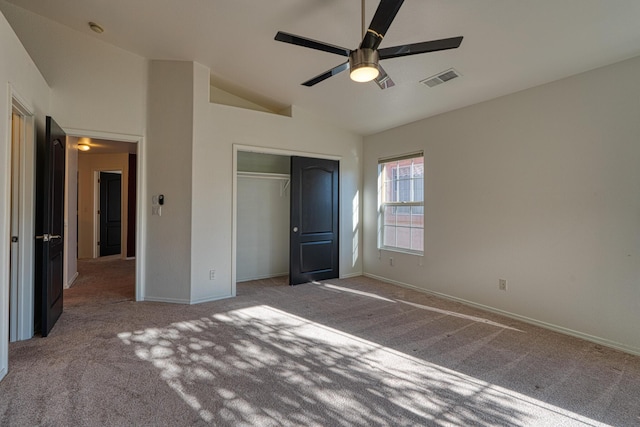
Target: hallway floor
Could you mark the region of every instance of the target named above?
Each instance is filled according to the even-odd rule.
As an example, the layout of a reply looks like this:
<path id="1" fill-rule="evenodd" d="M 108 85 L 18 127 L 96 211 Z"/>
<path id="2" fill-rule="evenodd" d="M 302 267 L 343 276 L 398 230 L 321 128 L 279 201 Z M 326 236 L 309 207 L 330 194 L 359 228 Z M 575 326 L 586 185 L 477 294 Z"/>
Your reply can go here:
<path id="1" fill-rule="evenodd" d="M 78 259 L 78 277 L 71 287 L 65 290 L 64 297 L 64 304 L 66 308 L 80 305 L 112 303 L 123 301 L 135 300 L 135 260 L 123 260 L 119 256 L 91 259 Z"/>

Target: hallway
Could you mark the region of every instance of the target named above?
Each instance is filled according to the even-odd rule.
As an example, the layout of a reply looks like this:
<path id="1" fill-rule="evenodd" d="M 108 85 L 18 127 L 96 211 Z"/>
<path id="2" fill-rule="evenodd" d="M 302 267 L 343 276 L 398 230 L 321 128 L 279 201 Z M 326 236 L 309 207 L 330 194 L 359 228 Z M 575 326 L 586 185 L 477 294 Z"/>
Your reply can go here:
<path id="1" fill-rule="evenodd" d="M 65 308 L 83 305 L 106 304 L 135 300 L 135 260 L 122 260 L 119 255 L 92 259 L 78 259 L 78 266 L 79 275 L 72 287 L 64 291 L 64 304 Z"/>

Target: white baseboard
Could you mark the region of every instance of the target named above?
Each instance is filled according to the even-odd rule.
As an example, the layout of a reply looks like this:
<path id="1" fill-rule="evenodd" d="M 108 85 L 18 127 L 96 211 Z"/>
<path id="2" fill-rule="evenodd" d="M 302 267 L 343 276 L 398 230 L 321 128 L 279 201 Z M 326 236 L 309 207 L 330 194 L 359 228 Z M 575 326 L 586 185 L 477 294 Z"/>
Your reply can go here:
<path id="1" fill-rule="evenodd" d="M 75 272 L 75 273 L 73 276 L 67 283 L 64 287 L 64 289 L 68 289 L 72 287 L 75 281 L 78 277 L 79 276 L 79 272 Z"/>
<path id="2" fill-rule="evenodd" d="M 249 281 L 267 279 L 277 277 L 286 276 L 290 273 L 286 272 L 282 272 L 284 273 L 275 273 L 248 278 L 237 278 L 236 281 L 237 283 Z"/>
<path id="3" fill-rule="evenodd" d="M 361 276 L 364 274 L 361 272 L 353 272 L 355 273 L 351 273 L 342 275 L 338 278 L 343 279 L 351 278 Z"/>
<path id="4" fill-rule="evenodd" d="M 229 294 L 229 295 L 218 296 L 199 298 L 200 299 L 191 300 L 190 304 L 198 304 L 215 301 L 225 299 L 231 298 L 234 296 Z"/>
<path id="5" fill-rule="evenodd" d="M 399 286 L 415 290 L 424 293 L 436 296 L 441 298 L 458 302 L 470 306 L 501 315 L 557 332 L 609 347 L 628 353 L 636 355 L 640 355 L 640 349 L 613 341 L 549 323 L 523 316 L 513 313 L 460 298 L 422 288 L 416 286 L 368 273 L 363 273 L 364 276 Z"/>
<path id="6" fill-rule="evenodd" d="M 134 260 L 137 258 L 134 256 L 132 257 L 126 257 L 123 259 L 128 260 Z"/>
<path id="7" fill-rule="evenodd" d="M 184 299 L 171 298 L 157 297 L 149 296 L 145 296 L 141 301 L 150 302 L 173 303 L 174 304 L 184 304 L 189 305 L 191 301 Z"/>
<path id="8" fill-rule="evenodd" d="M 0 381 L 5 377 L 8 372 L 7 368 L 4 368 L 0 369 Z"/>

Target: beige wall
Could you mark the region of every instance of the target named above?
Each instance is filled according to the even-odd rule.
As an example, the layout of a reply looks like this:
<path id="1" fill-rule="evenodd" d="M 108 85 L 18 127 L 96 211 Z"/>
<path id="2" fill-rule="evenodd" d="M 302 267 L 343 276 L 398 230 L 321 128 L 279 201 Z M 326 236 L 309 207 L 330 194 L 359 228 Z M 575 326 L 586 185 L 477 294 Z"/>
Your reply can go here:
<path id="1" fill-rule="evenodd" d="M 183 61 L 154 61 L 149 64 L 148 142 L 145 161 L 148 180 L 147 198 L 142 201 L 148 208 L 145 218 L 147 232 L 144 243 L 146 251 L 146 273 L 145 300 L 185 303 L 190 303 L 191 249 L 192 179 L 192 156 L 194 112 L 194 63 Z M 151 196 L 163 194 L 165 199 L 161 215 L 151 215 Z M 208 99 L 208 87 L 205 94 Z M 209 167 L 214 168 L 213 161 Z"/>
<path id="2" fill-rule="evenodd" d="M 78 251 L 78 258 L 94 258 L 94 250 L 95 206 L 95 173 L 101 171 L 122 171 L 122 232 L 121 239 L 123 251 L 121 256 L 126 257 L 127 228 L 128 188 L 128 153 L 108 154 L 90 154 L 80 153 L 78 157 Z"/>

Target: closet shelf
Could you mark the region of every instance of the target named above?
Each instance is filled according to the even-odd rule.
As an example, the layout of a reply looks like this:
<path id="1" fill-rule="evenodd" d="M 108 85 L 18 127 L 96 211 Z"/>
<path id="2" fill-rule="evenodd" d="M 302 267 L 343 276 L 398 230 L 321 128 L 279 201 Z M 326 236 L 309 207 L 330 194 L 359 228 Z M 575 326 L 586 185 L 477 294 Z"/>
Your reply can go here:
<path id="1" fill-rule="evenodd" d="M 238 171 L 237 174 L 238 177 L 252 178 L 267 179 L 272 179 L 289 180 L 291 175 L 287 174 L 271 173 L 259 172 L 246 172 Z"/>
<path id="2" fill-rule="evenodd" d="M 284 196 L 290 184 L 290 175 L 288 174 L 271 173 L 257 172 L 247 172 L 237 171 L 237 177 L 240 178 L 268 179 L 276 180 L 280 180 L 284 181 L 280 187 L 280 197 Z"/>

